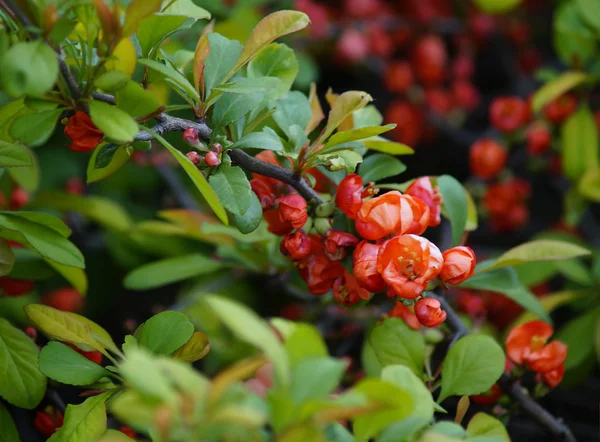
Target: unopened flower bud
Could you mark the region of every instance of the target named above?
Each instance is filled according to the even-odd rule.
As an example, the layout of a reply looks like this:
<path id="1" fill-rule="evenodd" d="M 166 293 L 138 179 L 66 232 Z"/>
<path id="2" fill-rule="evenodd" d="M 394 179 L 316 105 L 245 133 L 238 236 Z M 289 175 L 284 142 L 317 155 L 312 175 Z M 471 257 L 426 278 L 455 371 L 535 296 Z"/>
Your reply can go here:
<path id="1" fill-rule="evenodd" d="M 206 154 L 205 158 L 205 162 L 208 167 L 216 167 L 220 165 L 221 161 L 218 155 L 214 152 L 211 151 Z"/>
<path id="2" fill-rule="evenodd" d="M 329 219 L 325 218 L 316 218 L 314 222 L 314 227 L 316 231 L 320 234 L 324 234 L 331 228 L 331 224 Z"/>
<path id="3" fill-rule="evenodd" d="M 441 309 L 441 304 L 436 298 L 422 298 L 415 304 L 415 313 L 420 323 L 427 327 L 436 327 L 446 320 L 447 313 Z"/>
<path id="4" fill-rule="evenodd" d="M 322 218 L 325 217 L 330 217 L 333 213 L 335 211 L 335 207 L 336 207 L 334 202 L 327 202 L 329 203 L 324 203 L 317 206 L 315 212 L 317 216 Z"/>
<path id="5" fill-rule="evenodd" d="M 193 128 L 187 128 L 183 133 L 182 137 L 184 141 L 185 142 L 189 144 L 196 145 L 200 144 L 199 143 L 199 134 L 197 130 Z"/>
<path id="6" fill-rule="evenodd" d="M 223 146 L 218 142 L 216 142 L 211 145 L 210 150 L 218 155 L 219 155 L 222 153 L 223 149 Z"/>
<path id="7" fill-rule="evenodd" d="M 187 153 L 186 156 L 195 166 L 198 166 L 202 161 L 202 157 L 198 152 L 194 151 L 191 151 Z"/>

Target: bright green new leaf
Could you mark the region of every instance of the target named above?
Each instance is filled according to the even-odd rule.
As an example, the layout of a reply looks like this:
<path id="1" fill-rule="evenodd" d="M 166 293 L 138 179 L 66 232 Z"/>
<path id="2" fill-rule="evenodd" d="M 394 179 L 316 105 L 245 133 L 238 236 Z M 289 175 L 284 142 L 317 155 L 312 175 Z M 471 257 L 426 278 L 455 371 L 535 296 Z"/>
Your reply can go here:
<path id="1" fill-rule="evenodd" d="M 194 332 L 194 327 L 185 314 L 175 311 L 164 311 L 152 317 L 142 324 L 136 334 L 139 346 L 146 348 L 155 354 L 162 355 L 169 355 L 182 346 L 191 338 Z"/>
<path id="2" fill-rule="evenodd" d="M 174 352 L 171 355 L 172 358 L 185 362 L 191 363 L 201 359 L 208 354 L 210 347 L 210 343 L 207 335 L 202 332 L 196 331 L 188 341 Z"/>
<path id="3" fill-rule="evenodd" d="M 3 403 L 0 402 L 0 429 L 3 431 L 0 431 L 0 442 L 21 442 L 16 426 L 9 412 Z"/>
<path id="4" fill-rule="evenodd" d="M 183 16 L 197 20 L 206 19 L 211 19 L 211 14 L 206 10 L 198 6 L 191 0 L 177 0 L 173 1 L 165 2 L 165 4 L 169 6 L 161 11 L 161 15 L 170 15 Z"/>
<path id="5" fill-rule="evenodd" d="M 215 295 L 205 295 L 204 298 L 209 305 L 215 312 L 221 321 L 240 339 L 262 349 L 273 364 L 276 378 L 284 385 L 288 385 L 290 378 L 290 364 L 286 353 L 282 344 L 267 323 L 254 312 L 248 308 L 231 300 Z"/>
<path id="6" fill-rule="evenodd" d="M 262 132 L 254 132 L 246 135 L 229 147 L 232 148 L 251 148 L 264 150 L 283 151 L 283 145 L 281 139 L 274 130 L 268 127 L 264 127 Z"/>
<path id="7" fill-rule="evenodd" d="M 262 220 L 262 216 L 263 214 L 261 205 L 259 200 L 255 193 L 251 191 L 250 200 L 250 205 L 248 209 L 242 216 L 234 215 L 234 220 L 240 232 L 244 234 L 248 234 L 254 232 L 259 226 Z"/>
<path id="8" fill-rule="evenodd" d="M 163 286 L 195 277 L 204 274 L 208 274 L 223 268 L 223 264 L 199 254 L 192 254 L 163 259 L 158 261 L 143 265 L 128 273 L 123 282 L 125 287 L 132 290 L 146 290 Z"/>
<path id="9" fill-rule="evenodd" d="M 84 356 L 64 344 L 57 342 L 50 342 L 40 351 L 39 362 L 40 371 L 46 376 L 64 384 L 81 386 L 93 384 L 102 378 L 111 375 L 108 371 L 101 366 L 89 360 Z"/>
<path id="10" fill-rule="evenodd" d="M 4 141 L 0 141 L 0 167 L 28 167 L 33 165 L 33 161 L 30 152 L 26 147 L 10 143 Z"/>
<path id="11" fill-rule="evenodd" d="M 324 357 L 328 356 L 328 351 L 325 343 L 320 333 L 313 325 L 304 323 L 296 323 L 291 333 L 285 340 L 284 345 L 289 358 L 290 364 L 294 367 L 302 361 L 307 359 L 314 358 Z"/>
<path id="12" fill-rule="evenodd" d="M 424 366 L 425 356 L 425 341 L 423 335 L 417 331 L 410 329 L 403 320 L 396 318 L 385 319 L 382 324 L 374 328 L 369 338 L 371 344 L 380 363 L 384 366 L 397 364 L 406 366 L 410 369 L 418 376 L 422 374 Z"/>
<path id="13" fill-rule="evenodd" d="M 329 357 L 314 357 L 304 359 L 293 367 L 290 388 L 290 396 L 296 405 L 300 405 L 307 401 L 314 400 L 324 400 L 337 388 L 346 369 L 346 362 Z"/>
<path id="14" fill-rule="evenodd" d="M 331 147 L 349 142 L 371 138 L 392 130 L 397 125 L 393 124 L 382 126 L 372 126 L 356 128 L 334 134 L 327 142 L 322 150 L 326 152 L 328 148 Z"/>
<path id="15" fill-rule="evenodd" d="M 135 442 L 135 440 L 129 437 L 120 431 L 112 429 L 108 429 L 101 438 L 95 442 Z"/>
<path id="16" fill-rule="evenodd" d="M 252 191 L 248 180 L 243 170 L 239 167 L 235 166 L 233 167 L 221 166 L 216 173 L 210 175 L 209 182 L 223 206 L 234 215 L 242 216 L 250 207 Z"/>
<path id="17" fill-rule="evenodd" d="M 377 153 L 366 157 L 361 165 L 359 169 L 359 174 L 365 182 L 375 182 L 398 175 L 405 171 L 408 168 L 402 162 L 394 157 L 384 154 Z"/>
<path id="18" fill-rule="evenodd" d="M 503 422 L 483 412 L 479 412 L 472 417 L 466 429 L 470 437 L 481 436 L 497 436 L 507 442 L 511 441 L 505 426 Z"/>
<path id="19" fill-rule="evenodd" d="M 138 83 L 134 81 L 130 81 L 115 94 L 116 104 L 117 107 L 123 110 L 133 117 L 140 117 L 152 114 L 153 113 L 158 110 L 161 104 L 155 94 L 145 89 Z"/>
<path id="20" fill-rule="evenodd" d="M 95 125 L 109 138 L 120 143 L 125 143 L 133 141 L 138 132 L 138 126 L 134 119 L 125 112 L 115 106 L 99 101 L 94 100 L 90 102 L 90 116 Z"/>
<path id="21" fill-rule="evenodd" d="M 64 425 L 48 439 L 48 442 L 83 442 L 94 441 L 104 434 L 107 428 L 106 401 L 112 396 L 113 392 L 109 391 L 96 396 L 89 397 L 82 403 L 78 405 L 67 404 L 67 406 L 64 418 Z"/>
<path id="22" fill-rule="evenodd" d="M 11 127 L 11 134 L 13 138 L 23 144 L 35 147 L 45 144 L 52 135 L 57 125 L 58 119 L 65 110 L 63 107 L 57 109 L 40 111 L 32 114 L 26 114 L 17 118 Z"/>
<path id="23" fill-rule="evenodd" d="M 579 9 L 579 13 L 583 20 L 597 31 L 600 31 L 600 3 L 594 0 L 575 0 L 575 3 Z"/>
<path id="24" fill-rule="evenodd" d="M 141 20 L 159 11 L 164 0 L 132 0 L 129 4 L 126 11 L 125 21 L 122 33 L 123 37 L 128 37 L 136 31 Z"/>
<path id="25" fill-rule="evenodd" d="M 548 104 L 555 99 L 572 89 L 589 80 L 590 76 L 582 72 L 569 71 L 562 74 L 555 79 L 550 81 L 538 90 L 534 95 L 532 101 L 532 108 L 535 113 L 539 112 Z"/>
<path id="26" fill-rule="evenodd" d="M 114 71 L 109 71 L 101 75 L 95 79 L 94 84 L 97 88 L 110 92 L 114 92 L 119 90 L 126 86 L 130 80 L 130 76 L 123 72 L 116 70 L 112 70 Z"/>
<path id="27" fill-rule="evenodd" d="M 0 396 L 10 403 L 19 407 L 29 409 L 35 408 L 42 399 L 46 390 L 46 378 L 40 372 L 38 368 L 38 349 L 34 342 L 22 331 L 12 326 L 7 320 L 0 318 Z M 4 426 L 0 433 L 4 433 Z"/>
<path id="28" fill-rule="evenodd" d="M 397 386 L 411 395 L 414 405 L 414 409 L 411 415 L 421 417 L 430 420 L 433 418 L 434 410 L 434 401 L 432 395 L 422 380 L 412 371 L 408 367 L 401 365 L 388 365 L 382 369 L 381 375 L 381 379 Z"/>
<path id="29" fill-rule="evenodd" d="M 294 51 L 284 44 L 272 43 L 260 52 L 248 65 L 247 72 L 248 78 L 253 79 L 267 77 L 274 77 L 279 78 L 280 82 L 276 89 L 267 94 L 267 99 L 272 100 L 278 98 L 290 90 L 299 71 L 299 66 Z"/>
<path id="30" fill-rule="evenodd" d="M 459 245 L 463 234 L 466 229 L 468 214 L 468 201 L 463 186 L 453 177 L 449 175 L 442 175 L 437 180 L 437 184 L 444 201 L 443 206 L 447 214 L 451 224 L 452 230 L 453 246 Z"/>
<path id="31" fill-rule="evenodd" d="M 86 182 L 89 184 L 102 180 L 118 171 L 123 166 L 127 163 L 130 157 L 130 150 L 124 145 L 118 146 L 114 144 L 100 144 L 94 151 L 88 163 L 87 170 L 87 175 Z"/>
<path id="32" fill-rule="evenodd" d="M 62 265 L 47 259 L 43 260 L 58 273 L 76 289 L 80 294 L 84 295 L 87 293 L 88 285 L 87 275 L 83 269 L 67 266 Z"/>
<path id="33" fill-rule="evenodd" d="M 0 61 L 3 67 L 0 71 L 0 78 L 4 90 L 9 96 L 18 97 L 25 95 L 42 96 L 53 87 L 57 80 L 59 72 L 57 56 L 53 49 L 41 39 L 36 41 L 18 42 L 12 46 L 4 53 Z"/>
<path id="34" fill-rule="evenodd" d="M 160 74 L 166 79 L 169 80 L 178 87 L 190 98 L 196 101 L 200 100 L 198 93 L 192 84 L 178 71 L 169 65 L 164 64 L 158 61 L 147 59 L 139 59 L 137 62 L 154 70 Z"/>
<path id="35" fill-rule="evenodd" d="M 502 349 L 493 338 L 483 335 L 469 335 L 458 340 L 450 349 L 444 361 L 442 372 L 442 389 L 438 401 L 439 402 L 452 395 L 470 395 L 479 394 L 489 390 L 500 377 L 504 371 L 505 361 L 505 356 Z"/>
<path id="36" fill-rule="evenodd" d="M 204 61 L 204 82 L 205 96 L 208 97 L 213 88 L 218 86 L 223 83 L 225 78 L 234 66 L 242 51 L 242 45 L 236 40 L 231 40 L 217 33 L 209 33 L 207 36 L 209 51 L 208 55 Z"/>
<path id="37" fill-rule="evenodd" d="M 386 153 L 392 155 L 409 155 L 414 153 L 414 150 L 410 147 L 404 144 L 395 142 L 388 141 L 382 138 L 376 138 L 376 139 L 364 141 L 364 146 L 370 150 L 374 150 L 382 153 Z"/>
<path id="38" fill-rule="evenodd" d="M 249 112 L 258 106 L 262 101 L 264 96 L 262 93 L 244 94 L 240 94 L 224 93 L 214 106 L 212 118 L 212 126 L 215 128 L 221 128 L 226 126 L 241 119 Z"/>
<path id="39" fill-rule="evenodd" d="M 179 30 L 186 27 L 182 26 L 186 21 L 187 17 L 175 15 L 156 15 L 156 14 L 141 20 L 137 30 L 137 35 L 142 51 L 142 57 L 148 57 L 153 54 L 164 40 Z"/>
<path id="40" fill-rule="evenodd" d="M 224 92 L 242 94 L 246 94 L 260 92 L 266 92 L 277 88 L 281 82 L 277 77 L 263 77 L 252 79 L 248 79 L 240 77 L 229 82 L 213 88 L 213 90 Z"/>
<path id="41" fill-rule="evenodd" d="M 593 115 L 588 106 L 581 106 L 575 113 L 568 118 L 561 128 L 562 163 L 565 176 L 573 181 L 578 181 L 587 171 L 598 167 L 600 151 L 597 126 Z"/>
<path id="42" fill-rule="evenodd" d="M 365 107 L 368 103 L 372 101 L 372 97 L 365 92 L 357 91 L 348 91 L 339 96 L 333 105 L 329 114 L 328 121 L 323 133 L 314 144 L 319 145 L 331 135 L 352 113 Z"/>
<path id="43" fill-rule="evenodd" d="M 204 176 L 189 159 L 162 137 L 148 130 L 177 160 L 182 167 L 213 210 L 217 216 L 225 225 L 229 224 L 226 212 L 216 195 Z M 240 96 L 244 98 L 248 96 Z"/>
<path id="44" fill-rule="evenodd" d="M 104 348 L 110 350 L 114 353 L 118 353 L 118 349 L 109 333 L 99 325 L 94 322 L 86 317 L 75 313 L 69 312 L 63 312 L 72 319 L 79 322 L 83 324 L 85 328 L 89 331 L 91 335 L 95 340 L 98 343 Z M 82 348 L 86 345 L 78 345 L 79 348 L 86 349 Z"/>

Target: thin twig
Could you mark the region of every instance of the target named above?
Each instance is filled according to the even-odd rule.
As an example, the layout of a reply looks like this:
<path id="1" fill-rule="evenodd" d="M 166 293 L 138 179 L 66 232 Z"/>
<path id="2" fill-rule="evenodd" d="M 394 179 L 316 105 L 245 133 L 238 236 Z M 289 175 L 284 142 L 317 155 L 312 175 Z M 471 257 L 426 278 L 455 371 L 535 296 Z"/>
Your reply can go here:
<path id="1" fill-rule="evenodd" d="M 553 434 L 554 440 L 564 442 L 576 442 L 575 438 L 568 426 L 558 419 L 553 416 L 531 397 L 527 394 L 525 389 L 516 383 L 509 374 L 505 372 L 498 381 L 500 388 L 514 401 L 519 403 L 524 412 Z M 457 313 L 447 301 L 444 296 L 437 293 L 432 293 L 431 296 L 440 301 L 442 308 L 447 313 L 446 323 L 453 332 L 460 337 L 467 335 L 471 333 L 470 329 L 466 326 Z"/>

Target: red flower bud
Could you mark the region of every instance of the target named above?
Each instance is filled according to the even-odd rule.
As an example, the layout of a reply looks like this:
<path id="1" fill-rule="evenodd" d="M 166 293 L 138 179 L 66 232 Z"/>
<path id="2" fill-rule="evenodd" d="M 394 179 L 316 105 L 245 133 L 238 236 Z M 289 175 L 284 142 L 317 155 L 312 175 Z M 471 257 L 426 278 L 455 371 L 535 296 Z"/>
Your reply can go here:
<path id="1" fill-rule="evenodd" d="M 417 318 L 421 324 L 427 327 L 437 327 L 443 322 L 444 322 L 447 316 L 446 312 L 441 309 L 441 304 L 437 299 L 431 298 L 422 298 L 415 304 L 415 313 Z"/>
<path id="2" fill-rule="evenodd" d="M 271 208 L 273 204 L 276 197 L 271 181 L 262 178 L 259 174 L 257 177 L 250 180 L 250 184 L 252 189 L 257 196 L 261 205 L 264 210 Z"/>
<path id="3" fill-rule="evenodd" d="M 221 154 L 223 150 L 223 146 L 220 143 L 216 142 L 211 145 L 210 150 L 218 155 L 220 155 Z"/>
<path id="4" fill-rule="evenodd" d="M 285 220 L 282 221 L 279 215 L 279 211 L 276 209 L 270 209 L 263 212 L 263 217 L 268 224 L 268 231 L 276 235 L 281 236 L 286 235 L 293 230 L 293 226 L 289 221 Z"/>
<path id="5" fill-rule="evenodd" d="M 464 246 L 459 246 L 448 250 L 443 253 L 444 262 L 439 277 L 445 282 L 449 284 L 456 285 L 460 284 L 472 276 L 475 270 L 476 260 L 475 254 L 471 248 Z"/>
<path id="6" fill-rule="evenodd" d="M 82 179 L 77 177 L 72 178 L 68 179 L 65 185 L 65 192 L 74 195 L 81 195 L 85 193 L 85 189 L 86 187 L 85 183 Z"/>
<path id="7" fill-rule="evenodd" d="M 119 431 L 123 433 L 132 439 L 136 440 L 135 439 L 136 437 L 136 432 L 132 429 L 131 428 L 126 426 L 123 426 L 119 428 Z"/>
<path id="8" fill-rule="evenodd" d="M 80 111 L 76 111 L 75 115 L 69 118 L 64 130 L 65 135 L 73 142 L 69 146 L 74 152 L 88 152 L 94 149 L 99 144 L 103 137 L 103 133 L 95 126 L 89 116 L 84 112 Z"/>
<path id="9" fill-rule="evenodd" d="M 44 437 L 48 438 L 54 434 L 63 424 L 64 420 L 64 416 L 60 411 L 55 409 L 52 407 L 48 407 L 43 411 L 38 411 L 35 416 L 34 421 L 34 425 L 37 431 L 41 433 Z"/>
<path id="10" fill-rule="evenodd" d="M 220 165 L 221 164 L 221 160 L 218 155 L 214 152 L 210 150 L 205 156 L 204 160 L 207 166 L 210 167 L 216 167 Z"/>
<path id="11" fill-rule="evenodd" d="M 8 277 L 0 277 L 0 288 L 5 296 L 14 297 L 25 295 L 33 289 L 34 285 L 34 281 L 16 279 Z"/>
<path id="12" fill-rule="evenodd" d="M 333 289 L 334 299 L 340 304 L 347 306 L 352 306 L 358 303 L 361 299 L 368 300 L 370 297 L 370 293 L 366 290 L 360 287 L 355 277 L 345 270 L 344 270 L 342 275 L 336 279 L 333 285 Z"/>
<path id="13" fill-rule="evenodd" d="M 420 323 L 414 312 L 410 308 L 406 306 L 401 302 L 397 301 L 394 307 L 387 315 L 389 317 L 401 318 L 410 327 L 415 330 L 420 330 Z"/>
<path id="14" fill-rule="evenodd" d="M 377 259 L 380 248 L 380 246 L 366 241 L 361 241 L 356 247 L 353 254 L 353 272 L 360 286 L 373 293 L 381 292 L 385 288 L 386 284 L 381 275 L 377 269 Z"/>
<path id="15" fill-rule="evenodd" d="M 202 157 L 198 152 L 194 151 L 191 151 L 187 153 L 186 156 L 195 166 L 199 165 L 202 161 Z"/>
<path id="16" fill-rule="evenodd" d="M 577 108 L 578 102 L 571 94 L 566 94 L 552 101 L 545 107 L 543 112 L 545 117 L 553 124 L 559 124 L 571 115 Z"/>
<path id="17" fill-rule="evenodd" d="M 490 109 L 490 118 L 492 125 L 502 132 L 513 132 L 527 122 L 530 115 L 529 106 L 525 101 L 518 97 L 502 97 L 494 100 Z"/>
<path id="18" fill-rule="evenodd" d="M 550 146 L 551 142 L 551 134 L 549 129 L 542 123 L 533 123 L 528 129 L 526 133 L 527 144 L 527 148 L 528 152 L 532 155 L 538 155 L 542 154 L 547 151 Z"/>
<path id="19" fill-rule="evenodd" d="M 10 196 L 9 206 L 11 210 L 18 210 L 28 204 L 29 200 L 29 194 L 25 189 L 18 187 L 20 188 L 15 188 L 12 192 Z"/>
<path id="20" fill-rule="evenodd" d="M 410 64 L 405 61 L 397 61 L 389 64 L 384 74 L 384 81 L 387 88 L 390 92 L 402 93 L 408 90 L 414 82 L 414 75 Z"/>
<path id="21" fill-rule="evenodd" d="M 429 226 L 434 227 L 441 223 L 441 207 L 443 200 L 438 187 L 433 188 L 429 177 L 421 177 L 414 181 L 405 191 L 405 195 L 410 195 L 424 202 L 429 207 L 430 211 Z"/>
<path id="22" fill-rule="evenodd" d="M 103 356 L 101 352 L 99 351 L 84 351 L 80 349 L 76 346 L 72 344 L 69 344 L 70 347 L 78 353 L 85 357 L 87 359 L 97 364 L 101 364 Z"/>
<path id="23" fill-rule="evenodd" d="M 281 222 L 289 222 L 293 228 L 302 228 L 308 219 L 306 200 L 297 194 L 292 194 L 280 197 L 276 201 L 278 204 L 278 211 Z"/>
<path id="24" fill-rule="evenodd" d="M 415 44 L 413 55 L 413 62 L 417 76 L 424 84 L 428 86 L 440 84 L 446 78 L 448 57 L 445 45 L 442 39 L 435 35 L 430 35 L 422 38 Z"/>
<path id="25" fill-rule="evenodd" d="M 79 312 L 83 309 L 84 303 L 84 299 L 79 292 L 73 288 L 60 288 L 46 295 L 42 298 L 41 303 L 59 310 L 69 312 Z"/>
<path id="26" fill-rule="evenodd" d="M 198 131 L 194 128 L 187 128 L 183 133 L 182 137 L 184 142 L 189 143 L 187 144 L 198 145 L 199 143 L 199 135 Z"/>
<path id="27" fill-rule="evenodd" d="M 30 338 L 35 342 L 37 339 L 38 334 L 36 329 L 35 328 L 31 326 L 27 326 L 24 331 L 26 335 Z"/>
<path id="28" fill-rule="evenodd" d="M 471 146 L 469 162 L 471 171 L 475 176 L 484 179 L 491 179 L 498 175 L 504 167 L 508 158 L 508 153 L 499 143 L 491 139 L 482 139 Z"/>
<path id="29" fill-rule="evenodd" d="M 337 230 L 330 229 L 325 236 L 324 243 L 326 252 L 330 259 L 337 260 L 341 260 L 345 258 L 347 254 L 347 248 L 356 246 L 359 242 L 358 238 L 351 234 Z"/>
<path id="30" fill-rule="evenodd" d="M 297 230 L 296 232 L 286 235 L 282 240 L 280 244 L 280 250 L 283 255 L 297 261 L 302 260 L 310 254 L 311 250 L 311 240 L 303 230 Z"/>
<path id="31" fill-rule="evenodd" d="M 336 204 L 345 215 L 352 219 L 355 219 L 362 204 L 362 195 L 364 182 L 361 177 L 356 174 L 350 174 L 341 181 L 338 187 L 336 195 Z"/>

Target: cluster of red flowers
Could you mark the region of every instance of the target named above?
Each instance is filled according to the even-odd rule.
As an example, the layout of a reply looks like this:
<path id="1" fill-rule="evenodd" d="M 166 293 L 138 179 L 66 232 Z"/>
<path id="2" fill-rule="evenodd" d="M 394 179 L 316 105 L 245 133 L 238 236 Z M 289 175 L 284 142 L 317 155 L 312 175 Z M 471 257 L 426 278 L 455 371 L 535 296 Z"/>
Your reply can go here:
<path id="1" fill-rule="evenodd" d="M 351 233 L 331 228 L 329 218 L 319 234 L 308 233 L 303 229 L 309 219 L 306 201 L 279 181 L 255 174 L 250 184 L 260 200 L 270 232 L 284 237 L 281 242 L 281 253 L 293 259 L 311 294 L 322 295 L 332 290 L 336 301 L 348 307 L 371 298 L 371 294 L 386 291 L 388 296 L 413 301 L 421 297 L 429 282 L 438 277 L 447 284 L 460 284 L 473 274 L 476 260 L 473 251 L 467 247 L 456 247 L 443 253 L 431 242 L 420 235 L 430 226 L 439 226 L 442 200 L 438 190 L 434 189 L 428 177 L 420 178 L 410 185 L 404 194 L 394 191 L 378 196 L 372 184 L 365 187 L 362 178 L 355 174 L 348 175 L 339 185 L 336 195 L 336 205 L 354 224 L 355 232 Z M 416 302 L 415 314 L 421 324 L 431 327 L 439 325 L 446 317 L 436 299 L 422 298 Z"/>

